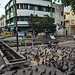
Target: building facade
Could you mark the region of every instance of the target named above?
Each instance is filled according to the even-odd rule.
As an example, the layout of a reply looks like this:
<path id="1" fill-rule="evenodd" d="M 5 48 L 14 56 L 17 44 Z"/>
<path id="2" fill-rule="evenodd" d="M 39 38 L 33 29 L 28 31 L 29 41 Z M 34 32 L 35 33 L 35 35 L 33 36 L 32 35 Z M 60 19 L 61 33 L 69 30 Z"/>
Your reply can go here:
<path id="1" fill-rule="evenodd" d="M 72 7 L 68 7 L 66 12 L 64 12 L 64 27 L 65 25 L 64 33 L 70 35 L 75 35 L 75 15 L 71 8 Z"/>
<path id="2" fill-rule="evenodd" d="M 0 33 L 2 30 L 3 32 L 6 26 L 6 16 L 4 14 L 1 18 L 0 16 Z"/>
<path id="3" fill-rule="evenodd" d="M 46 14 L 50 16 L 51 16 L 51 9 L 52 11 L 52 17 L 55 18 L 55 24 L 59 23 L 61 26 L 63 22 L 63 15 L 64 7 L 60 5 L 56 4 L 53 4 L 51 7 L 51 2 L 46 0 L 16 0 L 17 10 L 17 18 L 18 30 L 23 32 L 24 31 L 25 32 L 30 31 L 33 29 L 29 28 L 28 22 L 28 18 L 32 13 L 35 17 L 35 15 L 38 15 L 38 17 L 44 17 L 45 14 L 46 16 Z M 15 5 L 15 0 L 10 0 L 5 7 L 6 19 L 6 24 L 8 27 L 9 29 L 10 27 L 10 30 L 14 29 L 16 25 L 14 24 L 16 23 L 15 16 L 15 7 L 14 3 Z M 59 34 L 60 31 L 59 29 L 58 31 L 58 26 L 57 28 L 57 32 L 59 35 L 60 33 Z"/>

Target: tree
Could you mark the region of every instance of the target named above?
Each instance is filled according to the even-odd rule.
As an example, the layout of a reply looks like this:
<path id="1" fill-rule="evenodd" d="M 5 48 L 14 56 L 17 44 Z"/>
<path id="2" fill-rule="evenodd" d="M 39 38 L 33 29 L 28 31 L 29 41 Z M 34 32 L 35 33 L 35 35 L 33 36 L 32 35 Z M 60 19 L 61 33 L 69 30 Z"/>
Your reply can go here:
<path id="1" fill-rule="evenodd" d="M 73 11 L 74 11 L 75 14 L 75 0 L 62 0 L 63 5 L 66 6 L 71 6 Z"/>
<path id="2" fill-rule="evenodd" d="M 33 30 L 33 38 L 35 35 L 35 31 L 37 30 L 37 26 L 39 21 L 39 18 L 36 14 L 34 18 L 33 14 L 32 13 L 29 17 L 28 21 L 29 25 Z"/>
<path id="3" fill-rule="evenodd" d="M 39 18 L 36 14 L 35 18 L 32 14 L 29 16 L 29 18 L 28 22 L 30 27 L 34 30 L 38 32 L 43 32 L 43 31 L 47 33 L 47 34 L 52 33 L 54 33 L 56 30 L 56 25 L 54 23 L 54 19 L 50 17 L 47 15 L 46 14 L 43 18 Z"/>
<path id="4" fill-rule="evenodd" d="M 33 14 L 32 13 L 29 17 L 28 22 L 30 27 L 34 30 L 36 30 L 37 26 L 36 28 L 38 20 L 38 16 L 36 14 L 34 18 Z"/>
<path id="5" fill-rule="evenodd" d="M 52 18 L 47 15 L 46 15 L 41 19 L 40 20 L 40 21 L 38 25 L 37 26 L 37 31 L 40 32 L 45 31 L 48 35 L 50 33 L 54 33 L 56 30 L 56 25 L 54 23 L 55 19 L 54 21 L 54 18 Z"/>
<path id="6" fill-rule="evenodd" d="M 36 30 L 38 23 L 39 19 L 37 15 L 35 15 L 35 18 L 32 13 L 29 17 L 28 22 L 30 27 L 34 30 Z"/>

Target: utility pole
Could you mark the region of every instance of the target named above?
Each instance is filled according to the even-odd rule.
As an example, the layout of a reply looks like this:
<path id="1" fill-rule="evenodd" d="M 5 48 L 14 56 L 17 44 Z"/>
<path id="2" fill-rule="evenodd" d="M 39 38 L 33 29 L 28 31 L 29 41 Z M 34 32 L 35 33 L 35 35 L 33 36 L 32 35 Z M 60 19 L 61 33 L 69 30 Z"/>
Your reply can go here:
<path id="1" fill-rule="evenodd" d="M 15 13 L 16 25 L 16 35 L 17 47 L 17 52 L 19 50 L 18 45 L 18 31 L 17 20 L 17 9 L 16 0 L 15 1 Z"/>
<path id="2" fill-rule="evenodd" d="M 35 5 L 33 9 L 34 9 L 33 15 L 34 13 L 34 20 L 35 18 Z M 33 38 L 35 38 L 35 30 L 33 30 Z"/>
<path id="3" fill-rule="evenodd" d="M 50 0 L 51 9 L 50 10 L 50 15 L 52 19 L 52 0 Z"/>

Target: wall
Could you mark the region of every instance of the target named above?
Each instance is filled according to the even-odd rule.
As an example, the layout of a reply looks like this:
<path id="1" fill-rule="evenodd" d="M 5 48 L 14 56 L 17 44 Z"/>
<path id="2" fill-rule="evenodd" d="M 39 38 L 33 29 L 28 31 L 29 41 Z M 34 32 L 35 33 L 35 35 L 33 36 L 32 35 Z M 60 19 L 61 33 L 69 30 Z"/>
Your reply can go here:
<path id="1" fill-rule="evenodd" d="M 64 7 L 60 5 L 56 4 L 55 6 L 54 4 L 55 10 L 55 24 L 57 24 L 58 23 L 61 27 L 61 20 L 63 23 L 63 16 L 61 16 L 61 12 L 63 11 L 64 13 Z M 62 27 L 59 31 L 59 26 L 57 26 L 56 30 L 57 28 L 56 34 L 59 35 L 63 35 L 63 29 Z M 63 13 L 63 15 L 64 15 L 64 14 Z M 62 26 L 63 26 L 63 25 L 62 24 Z"/>

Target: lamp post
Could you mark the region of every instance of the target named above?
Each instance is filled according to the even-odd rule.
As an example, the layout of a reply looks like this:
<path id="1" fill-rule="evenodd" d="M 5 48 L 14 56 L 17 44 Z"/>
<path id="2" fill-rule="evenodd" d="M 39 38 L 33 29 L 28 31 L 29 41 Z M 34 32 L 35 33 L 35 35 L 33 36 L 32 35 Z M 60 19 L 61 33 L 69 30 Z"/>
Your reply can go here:
<path id="1" fill-rule="evenodd" d="M 35 20 L 35 5 L 33 9 L 34 18 Z M 33 28 L 33 38 L 35 38 L 35 30 Z"/>
<path id="2" fill-rule="evenodd" d="M 18 31 L 17 20 L 17 9 L 16 0 L 15 1 L 15 13 L 16 25 L 16 34 L 17 46 L 17 52 L 19 50 L 18 45 Z"/>

